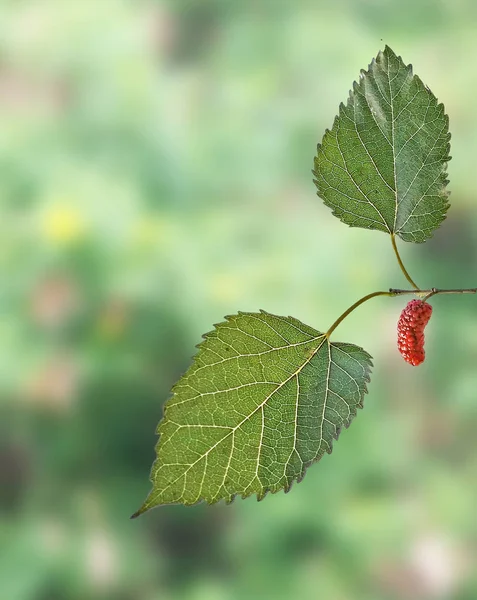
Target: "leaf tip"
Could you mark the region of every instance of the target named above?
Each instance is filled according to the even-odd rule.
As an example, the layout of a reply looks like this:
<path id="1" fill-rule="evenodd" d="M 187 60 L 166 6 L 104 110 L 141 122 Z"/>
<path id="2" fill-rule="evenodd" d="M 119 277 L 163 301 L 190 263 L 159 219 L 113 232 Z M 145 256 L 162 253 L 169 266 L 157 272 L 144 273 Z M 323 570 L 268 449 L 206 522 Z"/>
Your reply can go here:
<path id="1" fill-rule="evenodd" d="M 140 516 L 141 515 L 147 510 L 144 505 L 142 507 L 130 516 L 130 519 L 133 520 Z"/>
<path id="2" fill-rule="evenodd" d="M 384 51 L 382 51 L 378 54 L 384 55 L 387 58 L 398 58 L 396 54 L 388 44 L 385 44 Z"/>

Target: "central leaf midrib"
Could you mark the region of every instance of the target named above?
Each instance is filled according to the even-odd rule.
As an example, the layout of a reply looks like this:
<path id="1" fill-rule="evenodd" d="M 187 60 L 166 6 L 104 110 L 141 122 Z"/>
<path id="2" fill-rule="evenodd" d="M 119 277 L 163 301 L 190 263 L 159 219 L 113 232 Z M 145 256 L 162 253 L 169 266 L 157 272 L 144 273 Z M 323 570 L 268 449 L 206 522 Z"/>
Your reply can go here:
<path id="1" fill-rule="evenodd" d="M 387 60 L 387 76 L 390 98 L 391 120 L 391 146 L 393 158 L 394 187 L 395 205 L 395 210 L 394 221 L 391 233 L 394 233 L 396 229 L 397 218 L 398 208 L 398 193 L 397 170 L 397 163 L 396 158 L 395 149 L 394 106 L 394 100 L 392 92 L 389 69 L 389 57 Z"/>

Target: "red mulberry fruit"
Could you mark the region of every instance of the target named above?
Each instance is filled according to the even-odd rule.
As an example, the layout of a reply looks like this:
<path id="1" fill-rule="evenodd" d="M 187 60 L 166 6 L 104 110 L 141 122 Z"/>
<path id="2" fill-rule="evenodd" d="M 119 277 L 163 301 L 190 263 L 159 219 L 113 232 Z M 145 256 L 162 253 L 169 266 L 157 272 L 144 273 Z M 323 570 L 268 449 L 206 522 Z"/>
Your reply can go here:
<path id="1" fill-rule="evenodd" d="M 405 360 L 412 365 L 417 366 L 423 362 L 425 358 L 424 343 L 424 329 L 430 319 L 432 312 L 432 306 L 421 300 L 412 300 L 407 305 L 402 312 L 397 325 L 398 337 L 397 343 L 399 351 Z"/>

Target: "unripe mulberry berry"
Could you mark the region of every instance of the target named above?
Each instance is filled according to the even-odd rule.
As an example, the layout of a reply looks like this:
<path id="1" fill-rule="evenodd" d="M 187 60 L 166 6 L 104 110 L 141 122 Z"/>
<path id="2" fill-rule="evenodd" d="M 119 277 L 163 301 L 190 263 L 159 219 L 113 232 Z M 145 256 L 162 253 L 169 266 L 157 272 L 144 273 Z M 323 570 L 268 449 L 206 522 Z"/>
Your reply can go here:
<path id="1" fill-rule="evenodd" d="M 424 329 L 430 319 L 432 312 L 432 306 L 424 301 L 415 299 L 409 302 L 402 312 L 399 319 L 397 327 L 398 337 L 397 343 L 399 351 L 405 360 L 413 366 L 417 366 L 423 362 L 425 357 L 424 346 Z"/>

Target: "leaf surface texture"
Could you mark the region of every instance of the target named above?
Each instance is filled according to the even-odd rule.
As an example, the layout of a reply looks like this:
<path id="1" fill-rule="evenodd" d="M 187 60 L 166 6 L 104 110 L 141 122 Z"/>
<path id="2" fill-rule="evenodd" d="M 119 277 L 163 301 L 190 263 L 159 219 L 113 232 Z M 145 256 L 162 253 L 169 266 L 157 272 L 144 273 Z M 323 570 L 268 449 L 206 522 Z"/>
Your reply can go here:
<path id="1" fill-rule="evenodd" d="M 314 161 L 314 173 L 318 194 L 337 217 L 350 226 L 374 229 L 396 235 L 409 242 L 425 242 L 444 219 L 448 207 L 447 178 L 446 167 L 449 160 L 450 140 L 448 119 L 443 107 L 432 93 L 413 72 L 411 65 L 407 65 L 387 46 L 370 65 L 368 71 L 361 71 L 359 82 L 354 84 L 346 105 L 341 104 L 332 128 L 326 131 Z"/>

